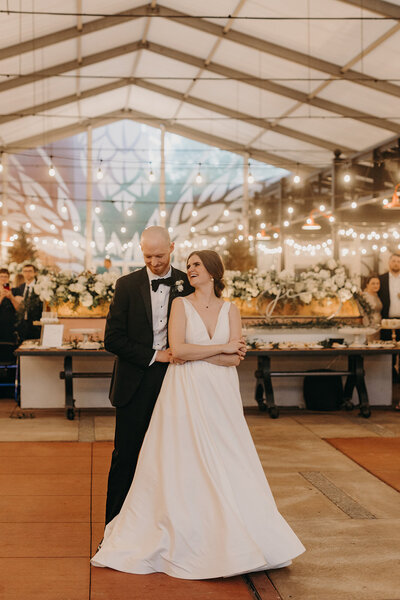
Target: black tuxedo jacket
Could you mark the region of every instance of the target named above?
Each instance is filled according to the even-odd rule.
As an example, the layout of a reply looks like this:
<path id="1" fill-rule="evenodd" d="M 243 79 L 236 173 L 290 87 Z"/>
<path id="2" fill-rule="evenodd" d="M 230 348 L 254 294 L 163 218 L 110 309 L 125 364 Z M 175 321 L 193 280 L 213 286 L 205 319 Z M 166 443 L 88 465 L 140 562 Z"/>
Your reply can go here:
<path id="1" fill-rule="evenodd" d="M 29 309 L 27 313 L 27 320 L 32 321 L 39 321 L 42 315 L 43 306 L 43 302 L 40 300 L 38 295 L 32 290 L 29 297 L 30 299 L 34 300 L 30 305 Z M 12 289 L 13 296 L 24 296 L 26 284 L 24 283 L 19 286 Z"/>
<path id="2" fill-rule="evenodd" d="M 383 305 L 381 314 L 383 318 L 387 319 L 389 314 L 390 303 L 389 280 L 389 271 L 379 276 L 380 284 L 380 288 L 378 292 L 378 295 L 381 300 Z"/>
<path id="3" fill-rule="evenodd" d="M 153 345 L 153 330 L 150 285 L 146 267 L 121 277 L 117 281 L 114 295 L 107 318 L 104 341 L 105 349 L 117 356 L 114 366 L 110 389 L 110 401 L 115 406 L 123 406 L 129 403 L 132 399 L 154 354 Z M 171 275 L 175 282 L 183 280 L 183 291 L 179 292 L 175 286 L 171 286 L 169 298 L 168 318 L 172 301 L 177 296 L 184 296 L 190 294 L 193 290 L 189 283 L 185 273 L 172 267 Z"/>

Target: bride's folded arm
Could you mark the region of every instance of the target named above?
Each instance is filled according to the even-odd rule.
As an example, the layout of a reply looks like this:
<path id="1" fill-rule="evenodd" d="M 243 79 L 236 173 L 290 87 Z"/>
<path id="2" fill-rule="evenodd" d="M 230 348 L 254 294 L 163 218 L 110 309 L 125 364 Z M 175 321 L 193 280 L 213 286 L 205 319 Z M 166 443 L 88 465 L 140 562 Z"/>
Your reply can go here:
<path id="1" fill-rule="evenodd" d="M 186 318 L 185 307 L 181 298 L 176 298 L 172 304 L 168 330 L 169 344 L 174 359 L 186 360 L 203 360 L 214 356 L 218 354 L 235 354 L 239 345 L 239 341 L 230 341 L 226 344 L 210 344 L 205 345 L 189 344 L 185 343 Z"/>
<path id="2" fill-rule="evenodd" d="M 233 311 L 233 315 L 229 314 L 231 333 L 229 342 L 225 344 L 209 344 L 205 345 L 189 344 L 185 343 L 186 319 L 185 307 L 181 298 L 176 298 L 172 304 L 168 330 L 169 344 L 173 358 L 187 361 L 192 360 L 204 360 L 209 359 L 208 362 L 222 366 L 235 366 L 237 357 L 240 361 L 240 349 L 243 345 L 240 340 L 241 332 L 240 314 Z M 230 312 L 232 312 L 232 305 Z"/>

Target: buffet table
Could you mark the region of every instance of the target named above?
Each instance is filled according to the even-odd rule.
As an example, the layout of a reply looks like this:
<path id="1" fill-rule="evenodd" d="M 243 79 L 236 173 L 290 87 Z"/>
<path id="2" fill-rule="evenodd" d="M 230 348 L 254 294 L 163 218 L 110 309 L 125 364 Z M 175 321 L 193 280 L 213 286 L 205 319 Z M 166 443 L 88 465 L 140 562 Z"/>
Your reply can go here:
<path id="1" fill-rule="evenodd" d="M 268 410 L 270 417 L 276 419 L 279 415 L 279 410 L 275 402 L 272 381 L 272 377 L 279 377 L 283 378 L 313 376 L 329 377 L 338 375 L 346 377 L 343 398 L 343 405 L 348 411 L 353 408 L 352 398 L 355 390 L 357 391 L 359 403 L 360 415 L 366 418 L 370 417 L 371 413 L 365 377 L 364 358 L 370 356 L 390 356 L 399 352 L 399 348 L 373 348 L 366 346 L 356 348 L 352 347 L 340 348 L 320 348 L 316 349 L 308 348 L 301 349 L 297 348 L 285 349 L 278 348 L 265 350 L 261 349 L 249 349 L 247 356 L 257 356 L 257 369 L 255 373 L 256 379 L 255 398 L 261 411 Z M 276 371 L 271 368 L 271 359 L 282 357 L 292 358 L 294 363 L 297 357 L 318 357 L 318 359 L 343 356 L 347 357 L 347 369 L 324 371 L 319 370 L 299 369 L 282 370 Z"/>

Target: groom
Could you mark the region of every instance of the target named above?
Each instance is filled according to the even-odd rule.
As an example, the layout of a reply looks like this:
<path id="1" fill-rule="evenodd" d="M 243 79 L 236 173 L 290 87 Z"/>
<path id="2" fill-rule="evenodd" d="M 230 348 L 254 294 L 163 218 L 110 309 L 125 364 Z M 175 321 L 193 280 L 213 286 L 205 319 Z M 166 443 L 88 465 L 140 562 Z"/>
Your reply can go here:
<path id="1" fill-rule="evenodd" d="M 119 513 L 132 482 L 139 454 L 168 365 L 173 360 L 171 351 L 167 347 L 167 328 L 170 309 L 173 298 L 179 295 L 185 296 L 193 291 L 184 272 L 171 267 L 170 260 L 174 247 L 165 228 L 153 226 L 144 230 L 141 237 L 141 247 L 144 257 L 145 267 L 118 279 L 114 296 L 107 319 L 104 339 L 105 349 L 116 355 L 110 390 L 110 401 L 116 408 L 116 423 L 114 447 L 108 481 L 106 512 L 106 524 Z"/>

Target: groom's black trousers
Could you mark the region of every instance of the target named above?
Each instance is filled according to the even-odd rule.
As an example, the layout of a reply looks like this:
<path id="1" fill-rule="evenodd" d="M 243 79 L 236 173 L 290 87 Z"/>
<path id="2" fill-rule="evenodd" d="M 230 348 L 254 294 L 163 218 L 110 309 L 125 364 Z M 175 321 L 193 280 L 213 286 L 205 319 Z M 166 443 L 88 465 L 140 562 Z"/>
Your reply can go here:
<path id="1" fill-rule="evenodd" d="M 114 447 L 108 481 L 108 485 L 106 509 L 106 523 L 110 522 L 120 511 L 133 479 L 140 450 L 151 419 L 152 413 L 169 363 L 156 362 L 146 369 L 142 380 L 132 399 L 127 405 L 116 408 L 116 423 Z"/>

